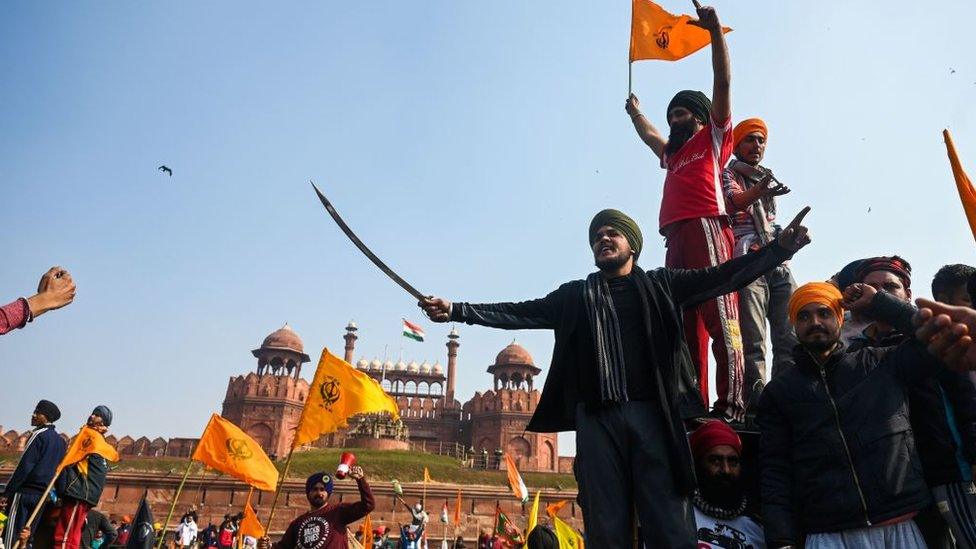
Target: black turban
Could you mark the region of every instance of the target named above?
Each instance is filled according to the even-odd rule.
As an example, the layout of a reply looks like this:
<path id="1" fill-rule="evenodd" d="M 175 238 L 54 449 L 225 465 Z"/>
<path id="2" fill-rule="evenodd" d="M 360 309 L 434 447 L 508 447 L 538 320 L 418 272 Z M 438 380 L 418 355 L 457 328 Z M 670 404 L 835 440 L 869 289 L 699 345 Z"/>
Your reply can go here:
<path id="1" fill-rule="evenodd" d="M 103 421 L 103 425 L 107 427 L 111 425 L 113 416 L 111 410 L 107 406 L 103 405 L 98 405 L 93 411 L 91 415 L 99 416 Z"/>
<path id="2" fill-rule="evenodd" d="M 52 423 L 56 422 L 61 417 L 61 413 L 58 407 L 53 402 L 42 399 L 37 404 L 35 408 L 35 412 L 43 414 L 48 421 Z"/>
<path id="3" fill-rule="evenodd" d="M 603 226 L 610 226 L 617 230 L 624 235 L 634 252 L 634 256 L 635 262 L 641 251 L 643 242 L 642 234 L 636 222 L 621 211 L 613 209 L 604 209 L 595 215 L 589 227 L 589 240 L 591 247 L 597 238 L 596 235 L 598 229 Z"/>
<path id="4" fill-rule="evenodd" d="M 690 111 L 694 117 L 698 119 L 704 124 L 708 123 L 712 106 L 710 99 L 705 94 L 700 91 L 690 90 L 684 90 L 677 93 L 673 98 L 668 105 L 666 113 L 666 121 L 672 109 L 679 107 L 683 107 Z"/>

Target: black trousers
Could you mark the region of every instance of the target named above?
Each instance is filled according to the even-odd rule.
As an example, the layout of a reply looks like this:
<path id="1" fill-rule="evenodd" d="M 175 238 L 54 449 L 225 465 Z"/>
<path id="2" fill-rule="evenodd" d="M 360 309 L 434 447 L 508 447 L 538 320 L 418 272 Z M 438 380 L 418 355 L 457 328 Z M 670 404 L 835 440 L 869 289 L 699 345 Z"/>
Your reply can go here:
<path id="1" fill-rule="evenodd" d="M 633 521 L 635 505 L 644 545 L 651 548 L 697 549 L 697 537 L 693 509 L 689 498 L 676 492 L 663 421 L 655 402 L 635 401 L 597 410 L 587 410 L 581 403 L 576 410 L 576 440 L 577 444 L 576 473 L 583 510 L 587 546 L 602 549 L 633 548 Z"/>

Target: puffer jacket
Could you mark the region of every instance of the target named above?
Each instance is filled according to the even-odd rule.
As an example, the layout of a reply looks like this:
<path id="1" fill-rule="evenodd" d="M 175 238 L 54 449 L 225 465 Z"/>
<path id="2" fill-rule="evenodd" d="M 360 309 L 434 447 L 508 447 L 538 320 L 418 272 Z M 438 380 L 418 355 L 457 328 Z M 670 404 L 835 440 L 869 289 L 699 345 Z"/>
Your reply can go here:
<path id="1" fill-rule="evenodd" d="M 869 526 L 921 510 L 931 503 L 909 420 L 908 388 L 938 373 L 944 366 L 913 338 L 896 347 L 864 349 L 850 353 L 840 344 L 822 365 L 803 346 L 797 346 L 794 352 L 796 366 L 770 381 L 760 398 L 757 419 L 760 429 L 760 481 L 766 540 L 769 546 L 796 544 L 807 534 L 840 531 Z M 880 294 L 875 299 L 882 303 L 890 297 Z M 902 317 L 911 315 L 910 307 Z"/>
<path id="2" fill-rule="evenodd" d="M 76 466 L 65 467 L 57 481 L 57 494 L 59 498 L 67 498 L 86 502 L 92 506 L 97 506 L 106 482 L 106 478 L 108 470 L 108 461 L 99 454 L 92 454 L 87 457 L 88 465 L 88 473 L 86 477 L 79 473 Z"/>

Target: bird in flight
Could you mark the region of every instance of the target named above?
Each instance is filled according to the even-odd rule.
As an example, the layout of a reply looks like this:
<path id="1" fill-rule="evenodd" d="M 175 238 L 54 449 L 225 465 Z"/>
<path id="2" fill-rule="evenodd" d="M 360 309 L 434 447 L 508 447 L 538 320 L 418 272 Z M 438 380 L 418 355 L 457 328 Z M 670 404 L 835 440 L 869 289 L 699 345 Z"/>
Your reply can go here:
<path id="1" fill-rule="evenodd" d="M 168 167 L 164 165 L 160 165 L 157 169 L 164 172 L 165 173 L 169 176 L 171 177 L 172 175 L 172 170 Z"/>

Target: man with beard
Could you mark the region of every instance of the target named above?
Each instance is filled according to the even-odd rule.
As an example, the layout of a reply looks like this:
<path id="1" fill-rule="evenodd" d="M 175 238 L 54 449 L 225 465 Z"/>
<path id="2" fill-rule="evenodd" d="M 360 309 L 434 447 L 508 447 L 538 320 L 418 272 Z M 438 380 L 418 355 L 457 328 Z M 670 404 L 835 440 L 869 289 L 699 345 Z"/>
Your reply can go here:
<path id="1" fill-rule="evenodd" d="M 351 466 L 349 476 L 356 480 L 360 494 L 360 501 L 349 503 L 333 503 L 329 502 L 333 489 L 333 481 L 331 476 L 324 472 L 313 473 L 306 481 L 306 496 L 311 506 L 311 510 L 295 519 L 288 527 L 280 541 L 274 545 L 274 549 L 347 549 L 348 543 L 347 529 L 350 524 L 364 517 L 375 508 L 375 502 L 370 488 L 365 478 L 362 466 Z M 264 537 L 258 541 L 258 549 L 271 549 L 270 538 Z"/>
<path id="2" fill-rule="evenodd" d="M 972 467 L 976 460 L 976 386 L 967 373 L 942 370 L 935 376 L 924 379 L 908 388 L 909 416 L 924 477 L 935 498 L 935 503 L 914 517 L 929 548 L 935 549 L 953 547 L 949 531 L 953 531 L 958 547 L 976 548 L 976 496 L 973 483 Z M 855 270 L 855 280 L 906 303 L 911 301 L 911 267 L 907 261 L 897 256 L 868 258 Z M 908 338 L 905 332 L 886 322 L 868 317 L 875 321 L 849 340 L 849 350 L 853 352 L 867 347 L 888 347 L 900 344 Z M 945 297 L 945 291 L 934 292 Z"/>
<path id="3" fill-rule="evenodd" d="M 784 230 L 778 239 L 759 251 L 711 268 L 694 270 L 674 269 L 642 270 L 636 263 L 644 241 L 637 223 L 621 212 L 609 209 L 598 212 L 589 225 L 589 243 L 598 271 L 584 279 L 566 283 L 545 297 L 518 303 L 471 304 L 430 297 L 418 303 L 434 322 L 456 321 L 507 329 L 554 329 L 555 343 L 552 362 L 539 403 L 526 430 L 536 432 L 576 431 L 577 458 L 574 466 L 581 493 L 587 545 L 607 549 L 630 547 L 626 534 L 632 531 L 635 506 L 645 544 L 649 547 L 696 548 L 695 523 L 689 499 L 697 484 L 683 420 L 706 413 L 695 384 L 695 371 L 682 336 L 681 309 L 741 288 L 793 255 L 811 240 L 801 221 L 808 207 Z"/>
<path id="4" fill-rule="evenodd" d="M 734 157 L 722 173 L 723 190 L 735 240 L 734 255 L 739 256 L 756 250 L 774 239 L 779 228 L 776 224 L 776 198 L 791 191 L 776 180 L 771 171 L 760 165 L 766 148 L 768 130 L 764 121 L 758 118 L 751 118 L 738 123 L 733 130 Z M 746 403 L 749 408 L 754 406 L 766 379 L 766 364 L 771 363 L 772 377 L 793 365 L 792 352 L 797 340 L 788 319 L 787 304 L 796 286 L 788 265 L 785 263 L 741 290 L 738 295 L 745 368 Z M 771 347 L 771 360 L 767 361 L 765 349 L 768 319 Z"/>
<path id="5" fill-rule="evenodd" d="M 3 543 L 6 548 L 11 548 L 54 475 L 66 451 L 66 444 L 56 430 L 54 424 L 61 416 L 60 410 L 52 401 L 40 400 L 32 413 L 30 423 L 33 428 L 19 460 L 12 474 L 6 484 L 0 504 L 0 510 L 6 505 L 8 518 L 3 537 Z M 32 530 L 36 529 L 37 523 L 31 525 Z"/>
<path id="6" fill-rule="evenodd" d="M 734 238 L 727 215 L 720 174 L 731 156 L 733 147 L 730 102 L 730 62 L 721 24 L 714 9 L 710 7 L 698 7 L 698 20 L 690 23 L 707 30 L 711 37 L 713 76 L 712 101 L 700 91 L 685 90 L 677 93 L 668 105 L 666 114 L 671 133 L 666 141 L 641 112 L 638 98 L 631 94 L 625 106 L 640 137 L 660 159 L 666 173 L 659 219 L 660 233 L 666 237 L 667 252 L 665 266 L 674 269 L 693 269 L 717 266 L 733 257 Z M 738 296 L 735 292 L 716 296 L 684 311 L 684 333 L 699 374 L 699 387 L 703 400 L 708 401 L 708 340 L 711 336 L 716 366 L 717 399 L 714 405 L 714 414 L 726 420 L 743 421 L 745 413 L 744 385 L 744 362 L 738 311 Z"/>
<path id="7" fill-rule="evenodd" d="M 724 422 L 712 420 L 701 425 L 692 434 L 689 441 L 695 461 L 699 487 L 693 498 L 698 535 L 699 549 L 746 547 L 761 549 L 766 547 L 762 528 L 756 520 L 747 513 L 748 504 L 741 481 L 741 464 L 742 442 L 737 433 Z"/>
<path id="8" fill-rule="evenodd" d="M 972 345 L 965 324 L 951 324 L 947 316 L 932 320 L 930 309 L 917 314 L 921 320 L 928 314 L 929 322 L 896 347 L 882 348 L 870 347 L 848 353 L 839 339 L 843 316 L 842 303 L 908 333 L 912 332 L 913 306 L 865 284 L 854 284 L 843 294 L 832 284 L 815 282 L 799 287 L 790 299 L 789 314 L 800 342 L 794 355 L 795 367 L 772 379 L 761 395 L 759 406 L 761 496 L 767 546 L 779 548 L 803 544 L 808 548 L 914 548 L 926 546 L 912 518 L 931 503 L 930 494 L 923 477 L 909 420 L 908 391 L 943 369 L 945 361 L 953 363 Z"/>

